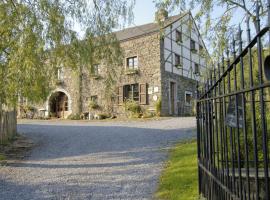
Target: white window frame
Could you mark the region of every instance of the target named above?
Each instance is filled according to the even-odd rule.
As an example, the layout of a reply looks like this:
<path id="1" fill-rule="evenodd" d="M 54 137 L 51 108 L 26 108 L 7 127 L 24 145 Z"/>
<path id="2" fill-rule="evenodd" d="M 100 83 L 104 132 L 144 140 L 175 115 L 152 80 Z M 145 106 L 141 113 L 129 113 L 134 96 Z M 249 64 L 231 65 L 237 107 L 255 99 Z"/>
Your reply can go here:
<path id="1" fill-rule="evenodd" d="M 100 67 L 101 69 L 101 65 L 99 64 L 94 64 L 93 67 L 93 72 L 92 70 L 93 75 L 98 75 L 96 76 L 100 75 L 101 71 Z M 97 68 L 97 69 L 96 70 L 96 68 Z"/>
<path id="2" fill-rule="evenodd" d="M 190 39 L 190 50 L 196 52 L 197 52 L 196 45 L 196 41 L 192 39 Z M 192 44 L 194 44 L 194 48 L 193 45 Z"/>
<path id="3" fill-rule="evenodd" d="M 127 70 L 138 70 L 139 66 L 139 59 L 137 55 L 133 55 L 135 56 L 126 57 L 126 66 L 125 66 Z M 129 66 L 129 59 L 133 59 L 133 66 Z M 135 67 L 134 63 L 134 60 L 136 57 L 137 61 L 137 65 Z"/>
<path id="4" fill-rule="evenodd" d="M 57 70 L 57 78 L 59 81 L 63 81 L 64 77 L 64 71 L 63 66 L 60 66 Z"/>
<path id="5" fill-rule="evenodd" d="M 193 97 L 193 93 L 190 91 L 185 91 L 185 105 L 192 106 L 190 105 L 192 104 L 187 102 L 187 97 L 186 99 L 187 94 L 192 96 L 190 97 L 192 98 Z"/>

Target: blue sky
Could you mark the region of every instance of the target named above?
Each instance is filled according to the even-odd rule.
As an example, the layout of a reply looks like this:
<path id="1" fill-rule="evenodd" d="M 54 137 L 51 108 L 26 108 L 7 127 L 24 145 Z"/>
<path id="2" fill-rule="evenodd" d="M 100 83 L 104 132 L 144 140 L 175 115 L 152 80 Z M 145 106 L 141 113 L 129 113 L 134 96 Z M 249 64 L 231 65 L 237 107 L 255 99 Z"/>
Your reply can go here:
<path id="1" fill-rule="evenodd" d="M 155 5 L 152 1 L 153 0 L 136 0 L 136 4 L 134 10 L 134 24 L 137 25 L 141 25 L 146 23 L 150 23 L 154 21 L 154 17 L 155 13 L 156 10 Z"/>

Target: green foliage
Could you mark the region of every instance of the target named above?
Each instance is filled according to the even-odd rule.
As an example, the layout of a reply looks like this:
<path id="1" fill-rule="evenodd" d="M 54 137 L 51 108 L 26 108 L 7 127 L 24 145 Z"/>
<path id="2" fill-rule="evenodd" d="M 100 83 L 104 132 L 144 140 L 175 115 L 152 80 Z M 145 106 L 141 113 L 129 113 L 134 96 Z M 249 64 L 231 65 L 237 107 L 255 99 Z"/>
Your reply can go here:
<path id="1" fill-rule="evenodd" d="M 97 102 L 95 101 L 89 101 L 89 108 L 90 110 L 94 110 L 99 109 L 99 106 Z"/>
<path id="2" fill-rule="evenodd" d="M 110 115 L 106 113 L 101 113 L 97 114 L 99 119 L 101 120 L 105 119 L 110 118 Z"/>
<path id="3" fill-rule="evenodd" d="M 132 9 L 134 5 L 134 0 L 96 1 L 91 2 L 82 0 L 74 1 L 42 0 L 34 1 L 23 0 L 19 1 L 13 1 L 3 0 L 0 4 L 0 19 L 1 23 L 0 30 L 0 103 L 10 106 L 15 106 L 19 96 L 25 97 L 32 102 L 38 102 L 46 99 L 52 86 L 56 69 L 61 66 L 66 67 L 70 67 L 76 71 L 81 75 L 83 66 L 91 66 L 96 60 L 105 59 L 105 62 L 110 64 L 107 70 L 106 87 L 111 87 L 115 73 L 110 69 L 114 67 L 121 57 L 118 57 L 120 52 L 119 43 L 116 39 L 115 35 L 111 34 L 112 30 L 132 20 Z M 86 30 L 84 37 L 80 37 L 72 28 L 75 21 L 81 26 L 82 30 Z"/>
<path id="4" fill-rule="evenodd" d="M 81 118 L 79 114 L 70 114 L 67 119 L 72 120 L 80 120 Z"/>
<path id="5" fill-rule="evenodd" d="M 159 116 L 161 115 L 162 103 L 162 101 L 160 97 L 155 104 L 156 115 Z"/>
<path id="6" fill-rule="evenodd" d="M 243 22 L 245 17 L 250 17 L 253 24 L 252 28 L 257 29 L 256 22 L 256 8 L 255 10 L 256 1 L 245 1 L 219 0 L 206 0 L 202 1 L 194 0 L 155 0 L 157 8 L 162 9 L 166 9 L 170 11 L 181 10 L 179 11 L 184 12 L 191 9 L 195 19 L 198 24 L 200 31 L 204 37 L 211 46 L 213 50 L 211 54 L 212 59 L 218 59 L 220 55 L 228 45 L 228 41 L 232 39 L 231 34 L 235 32 L 238 28 L 238 24 Z M 260 12 L 261 17 L 267 17 L 267 0 L 259 1 L 261 7 Z M 238 20 L 236 22 L 236 14 Z"/>
<path id="7" fill-rule="evenodd" d="M 20 108 L 20 112 L 21 118 L 28 118 L 33 119 L 36 113 L 37 113 L 37 109 L 34 107 L 30 105 L 21 105 Z"/>
<path id="8" fill-rule="evenodd" d="M 163 171 L 159 180 L 159 185 L 156 194 L 157 199 L 166 200 L 194 200 L 198 199 L 198 192 L 197 155 L 196 141 L 189 141 L 191 142 L 180 143 L 175 146 L 170 152 L 169 159 L 165 168 Z"/>
<path id="9" fill-rule="evenodd" d="M 147 110 L 144 110 L 143 115 L 142 113 L 142 118 L 153 118 L 155 115 L 156 114 Z"/>
<path id="10" fill-rule="evenodd" d="M 140 117 L 141 115 L 142 110 L 138 102 L 137 102 L 133 100 L 127 100 L 125 103 L 125 110 L 129 112 L 130 112 L 132 118 L 133 117 Z"/>
<path id="11" fill-rule="evenodd" d="M 240 149 L 238 149 L 238 136 L 237 129 L 235 128 L 226 127 L 227 140 L 224 142 L 224 148 L 227 148 L 229 152 L 227 156 L 229 160 L 235 159 L 233 161 L 237 162 L 239 158 L 242 162 L 240 167 L 244 168 L 247 164 L 245 160 L 247 154 L 249 161 L 254 161 L 255 157 L 254 152 L 258 155 L 259 167 L 262 168 L 263 166 L 263 139 L 262 122 L 264 121 L 267 126 L 266 132 L 269 133 L 270 131 L 270 115 L 268 111 L 270 110 L 270 106 L 269 102 L 270 96 L 270 92 L 269 88 L 265 88 L 263 97 L 265 102 L 264 105 L 265 115 L 263 118 L 261 114 L 260 92 L 259 90 L 255 90 L 252 97 L 252 92 L 246 92 L 244 96 L 245 100 L 244 105 L 241 106 L 246 109 L 245 121 L 246 129 L 245 134 L 243 128 L 239 128 L 239 143 Z M 252 67 L 252 71 L 250 71 L 249 66 L 249 55 L 245 56 L 243 60 L 244 69 L 241 73 L 240 63 L 235 66 L 236 71 L 232 70 L 230 73 L 230 79 L 228 79 L 228 75 L 225 80 L 223 80 L 221 84 L 221 88 L 223 88 L 223 84 L 225 84 L 225 94 L 231 93 L 235 91 L 240 91 L 243 85 L 246 89 L 251 87 L 250 74 L 252 74 L 253 78 L 253 87 L 257 87 L 260 86 L 260 78 L 258 68 L 258 53 L 257 49 L 252 49 L 251 55 Z M 255 117 L 254 122 L 256 129 L 257 151 L 255 152 L 254 144 L 253 121 L 253 111 L 254 109 Z M 262 51 L 263 57 L 269 54 L 269 50 Z M 218 121 L 223 121 L 225 120 L 222 115 L 220 117 L 218 114 Z M 255 162 L 250 162 L 248 167 L 254 167 Z M 229 80 L 231 85 L 231 91 L 227 88 Z M 222 114 L 222 110 L 217 106 L 217 112 Z M 236 143 L 232 144 L 230 138 L 232 136 L 235 142 Z M 270 148 L 270 142 L 268 139 L 267 147 Z M 226 101 L 229 102 L 230 101 L 229 97 L 226 97 Z M 246 153 L 245 147 L 246 149 L 245 142 L 248 148 Z M 238 99 L 244 95 L 239 94 Z M 240 158 L 237 157 L 239 151 Z M 229 162 L 229 167 L 233 166 Z M 252 102 L 254 102 L 254 107 L 253 109 Z M 242 73 L 244 78 L 242 81 Z M 226 108 L 226 110 L 228 106 L 228 102 Z M 262 77 L 265 82 L 266 80 Z M 234 147 L 236 149 L 231 149 Z"/>

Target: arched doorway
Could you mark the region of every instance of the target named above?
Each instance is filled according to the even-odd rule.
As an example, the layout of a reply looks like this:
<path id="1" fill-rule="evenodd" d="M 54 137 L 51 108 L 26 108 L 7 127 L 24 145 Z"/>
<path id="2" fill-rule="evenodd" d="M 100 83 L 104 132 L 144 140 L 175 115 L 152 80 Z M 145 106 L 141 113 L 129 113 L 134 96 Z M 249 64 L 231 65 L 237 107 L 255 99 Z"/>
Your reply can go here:
<path id="1" fill-rule="evenodd" d="M 49 113 L 51 117 L 62 118 L 68 118 L 66 117 L 70 114 L 69 101 L 68 97 L 64 92 L 59 91 L 52 93 L 52 94 L 49 99 Z"/>

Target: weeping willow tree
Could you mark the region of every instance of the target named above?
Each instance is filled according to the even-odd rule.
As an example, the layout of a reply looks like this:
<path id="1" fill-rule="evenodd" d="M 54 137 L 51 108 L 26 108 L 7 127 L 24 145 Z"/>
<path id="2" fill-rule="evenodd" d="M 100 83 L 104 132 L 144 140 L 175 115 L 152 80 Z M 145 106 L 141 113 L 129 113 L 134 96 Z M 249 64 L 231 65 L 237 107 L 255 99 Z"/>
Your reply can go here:
<path id="1" fill-rule="evenodd" d="M 1 112 L 3 105 L 10 107 L 14 107 L 17 105 L 19 96 L 25 97 L 32 102 L 37 102 L 45 99 L 51 89 L 52 75 L 59 66 L 69 67 L 81 74 L 82 67 L 86 67 L 90 70 L 95 60 L 105 58 L 105 62 L 110 63 L 106 77 L 107 89 L 112 84 L 114 75 L 113 68 L 119 61 L 119 57 L 120 47 L 112 31 L 132 21 L 132 9 L 134 5 L 134 0 L 116 0 L 112 1 L 100 0 L 79 0 L 75 1 L 67 0 L 2 0 L 0 3 L 0 101 Z M 80 27 L 81 31 L 85 33 L 83 37 L 79 37 L 79 35 L 74 29 L 75 26 Z"/>
<path id="2" fill-rule="evenodd" d="M 206 0 L 202 1 L 194 0 L 155 0 L 156 6 L 159 8 L 164 8 L 170 11 L 174 11 L 177 10 L 181 12 L 188 10 L 194 11 L 194 17 L 196 21 L 199 25 L 201 32 L 204 38 L 211 46 L 212 52 L 210 57 L 218 59 L 220 55 L 226 49 L 232 38 L 232 34 L 236 33 L 236 29 L 238 28 L 238 24 L 243 22 L 248 16 L 253 24 L 253 29 L 257 31 L 256 18 L 256 8 L 257 0 L 252 1 L 242 0 Z M 258 0 L 260 8 L 259 12 L 262 17 L 267 15 L 267 0 Z"/>

